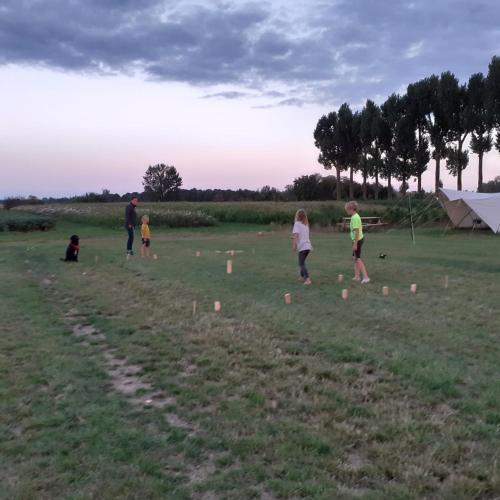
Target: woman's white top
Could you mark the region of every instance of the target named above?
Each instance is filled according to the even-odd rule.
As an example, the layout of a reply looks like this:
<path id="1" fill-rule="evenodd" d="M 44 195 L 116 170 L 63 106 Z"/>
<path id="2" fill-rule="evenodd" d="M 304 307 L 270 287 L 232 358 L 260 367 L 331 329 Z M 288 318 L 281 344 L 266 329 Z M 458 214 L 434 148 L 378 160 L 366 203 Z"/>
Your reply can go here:
<path id="1" fill-rule="evenodd" d="M 304 224 L 300 221 L 296 221 L 293 227 L 292 234 L 298 234 L 297 247 L 297 251 L 300 252 L 306 250 L 311 250 L 312 248 L 311 243 L 309 237 L 309 226 Z"/>

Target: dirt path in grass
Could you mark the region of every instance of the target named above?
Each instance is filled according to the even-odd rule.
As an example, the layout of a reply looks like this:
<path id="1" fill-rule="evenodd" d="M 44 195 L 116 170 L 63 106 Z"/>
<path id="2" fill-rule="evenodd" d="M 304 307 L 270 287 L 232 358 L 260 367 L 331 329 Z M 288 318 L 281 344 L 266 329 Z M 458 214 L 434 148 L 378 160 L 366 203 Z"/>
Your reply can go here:
<path id="1" fill-rule="evenodd" d="M 78 309 L 72 308 L 64 313 L 65 320 L 71 325 L 74 336 L 81 340 L 84 345 L 89 346 L 91 342 L 96 346 L 103 362 L 103 366 L 111 381 L 112 388 L 117 392 L 125 396 L 131 405 L 142 407 L 152 407 L 162 410 L 169 407 L 176 407 L 176 398 L 155 388 L 153 384 L 145 378 L 143 367 L 130 363 L 126 356 L 120 355 L 117 349 L 110 348 L 106 342 L 106 335 L 102 333 L 94 326 L 86 322 L 86 318 L 79 313 Z M 173 427 L 194 432 L 194 426 L 172 411 L 162 413 L 167 422 Z"/>
<path id="2" fill-rule="evenodd" d="M 101 331 L 77 308 L 70 305 L 74 302 L 74 297 L 68 297 L 66 292 L 63 297 L 57 287 L 57 282 L 53 274 L 39 281 L 44 292 L 50 294 L 53 300 L 60 304 L 59 308 L 64 320 L 70 328 L 74 337 L 85 347 L 93 349 L 110 380 L 110 389 L 126 398 L 129 404 L 139 410 L 153 408 L 161 412 L 165 420 L 170 427 L 184 431 L 189 438 L 199 437 L 201 432 L 197 425 L 180 416 L 175 409 L 177 402 L 176 397 L 155 387 L 154 383 L 147 377 L 140 365 L 131 363 L 127 357 L 119 352 L 117 348 L 110 347 L 105 332 Z M 205 460 L 195 465 L 185 456 L 176 456 L 176 468 L 178 473 L 187 478 L 188 487 L 195 488 L 199 484 L 208 480 L 216 470 L 216 460 L 221 457 L 214 453 L 210 453 Z M 192 494 L 192 499 L 209 500 L 218 500 L 220 496 L 210 493 L 198 494 L 193 489 Z M 189 376 L 193 370 L 193 366 L 186 366 L 186 370 L 181 376 Z"/>

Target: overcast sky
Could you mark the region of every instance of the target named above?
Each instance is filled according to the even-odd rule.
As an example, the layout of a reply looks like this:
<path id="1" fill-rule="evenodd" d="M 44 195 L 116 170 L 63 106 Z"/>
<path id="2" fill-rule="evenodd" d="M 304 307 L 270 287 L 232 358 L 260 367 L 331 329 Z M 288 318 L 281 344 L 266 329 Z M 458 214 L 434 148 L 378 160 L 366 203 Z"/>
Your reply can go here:
<path id="1" fill-rule="evenodd" d="M 486 72 L 491 56 L 500 54 L 500 6 L 496 0 L 329 0 L 246 2 L 242 1 L 126 0 L 0 0 L 0 196 L 20 194 L 55 195 L 74 194 L 106 188 L 119 192 L 140 190 L 142 174 L 149 164 L 162 162 L 175 165 L 183 176 L 185 187 L 261 187 L 267 184 L 282 188 L 299 175 L 323 171 L 311 136 L 318 118 L 346 101 L 358 109 L 368 97 L 380 103 L 393 91 L 403 92 L 409 82 L 450 69 L 464 83 L 473 72 Z M 500 174 L 500 155 L 492 152 L 486 159 L 485 180 Z M 473 154 L 464 178 L 464 187 L 471 189 L 476 185 L 477 158 Z M 433 166 L 424 178 L 424 186 L 432 188 Z M 455 179 L 444 175 L 445 186 L 455 187 Z"/>

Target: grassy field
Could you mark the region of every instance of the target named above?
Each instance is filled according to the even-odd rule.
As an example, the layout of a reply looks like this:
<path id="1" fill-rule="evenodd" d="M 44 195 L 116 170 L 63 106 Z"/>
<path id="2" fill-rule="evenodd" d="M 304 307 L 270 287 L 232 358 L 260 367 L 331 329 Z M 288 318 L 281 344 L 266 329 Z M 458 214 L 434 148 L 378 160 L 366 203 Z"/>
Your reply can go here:
<path id="1" fill-rule="evenodd" d="M 308 262 L 314 285 L 307 289 L 297 282 L 296 262 L 287 232 L 257 226 L 224 224 L 211 228 L 154 230 L 152 248 L 158 260 L 126 259 L 124 232 L 60 220 L 55 230 L 42 233 L 0 233 L 0 317 L 0 498 L 136 498 L 211 499 L 336 498 L 399 499 L 428 498 L 463 499 L 500 497 L 500 388 L 498 370 L 500 355 L 500 239 L 489 233 L 448 232 L 439 229 L 418 230 L 414 246 L 406 229 L 366 235 L 365 258 L 373 282 L 366 286 L 352 284 L 348 236 L 318 229 L 311 233 L 315 249 Z M 81 236 L 81 256 L 79 264 L 60 263 L 69 235 L 76 232 Z M 225 274 L 226 258 L 233 259 L 234 274 Z M 348 302 L 339 298 L 343 287 L 351 289 Z M 222 301 L 222 313 L 213 313 L 214 300 Z M 284 305 L 283 293 L 292 293 L 292 305 Z M 381 296 L 381 286 L 390 286 L 390 297 Z M 418 294 L 409 294 L 410 283 L 418 283 Z M 339 273 L 346 275 L 346 285 L 336 283 Z M 387 260 L 377 259 L 379 252 L 387 253 Z"/>

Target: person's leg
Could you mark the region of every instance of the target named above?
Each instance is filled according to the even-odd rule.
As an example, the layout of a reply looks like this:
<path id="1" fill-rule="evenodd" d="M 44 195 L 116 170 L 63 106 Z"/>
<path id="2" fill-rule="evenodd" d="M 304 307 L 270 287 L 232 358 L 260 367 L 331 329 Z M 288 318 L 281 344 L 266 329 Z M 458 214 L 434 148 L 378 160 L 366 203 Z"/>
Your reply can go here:
<path id="1" fill-rule="evenodd" d="M 127 248 L 127 252 L 132 254 L 133 252 L 134 231 L 134 228 L 127 228 L 128 233 Z"/>
<path id="2" fill-rule="evenodd" d="M 358 260 L 356 257 L 354 252 L 353 251 L 353 255 L 354 273 L 354 278 L 352 278 L 356 281 L 358 281 L 361 279 L 360 276 L 360 271 L 358 265 Z"/>
<path id="3" fill-rule="evenodd" d="M 299 261 L 300 273 L 302 278 L 306 279 L 308 278 L 306 266 L 305 268 L 305 260 L 307 256 L 307 251 L 300 251 L 298 255 L 299 259 Z"/>
<path id="4" fill-rule="evenodd" d="M 300 277 L 303 281 L 305 279 L 304 275 L 303 266 L 303 254 L 302 252 L 298 252 L 298 260 Z"/>
<path id="5" fill-rule="evenodd" d="M 305 250 L 301 252 L 300 251 L 301 257 L 301 272 L 303 277 L 305 281 L 303 282 L 306 284 L 311 284 L 311 282 L 307 268 L 305 263 L 308 255 L 309 255 L 310 251 L 309 250 Z"/>
<path id="6" fill-rule="evenodd" d="M 369 277 L 364 263 L 362 259 L 357 259 L 357 263 L 359 268 L 359 271 L 365 280 L 369 280 Z"/>
<path id="7" fill-rule="evenodd" d="M 150 240 L 147 240 L 146 249 L 146 257 L 150 258 Z"/>
<path id="8" fill-rule="evenodd" d="M 359 272 L 359 273 L 363 278 L 363 282 L 369 282 L 370 280 L 364 263 L 362 259 L 361 260 L 361 255 L 364 242 L 364 238 L 358 242 L 358 249 L 356 257 L 357 257 L 357 264 Z"/>
<path id="9" fill-rule="evenodd" d="M 144 258 L 145 256 L 146 246 L 144 240 L 142 240 L 141 249 L 141 257 Z"/>

